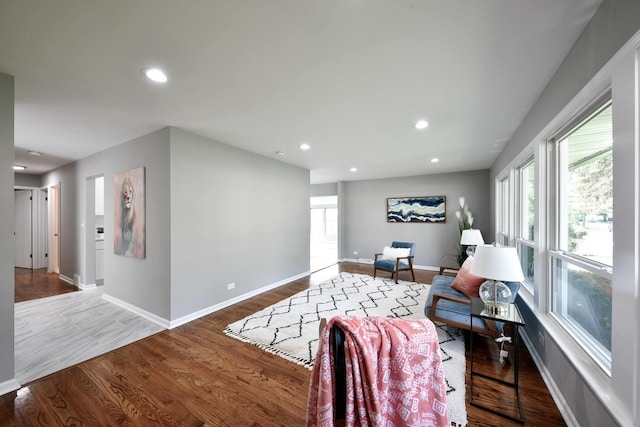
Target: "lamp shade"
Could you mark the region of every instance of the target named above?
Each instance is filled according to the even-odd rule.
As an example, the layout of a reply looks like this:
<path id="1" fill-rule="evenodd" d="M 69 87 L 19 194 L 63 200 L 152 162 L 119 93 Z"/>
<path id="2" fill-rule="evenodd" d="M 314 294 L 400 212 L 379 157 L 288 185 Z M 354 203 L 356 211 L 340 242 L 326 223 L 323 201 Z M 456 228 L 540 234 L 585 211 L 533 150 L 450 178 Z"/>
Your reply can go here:
<path id="1" fill-rule="evenodd" d="M 476 229 L 466 229 L 462 231 L 460 242 L 461 245 L 482 245 L 485 243 L 481 234 L 480 230 Z"/>
<path id="2" fill-rule="evenodd" d="M 524 277 L 516 248 L 493 245 L 480 245 L 476 248 L 474 260 L 470 270 L 471 274 L 493 280 L 515 282 L 523 281 Z"/>

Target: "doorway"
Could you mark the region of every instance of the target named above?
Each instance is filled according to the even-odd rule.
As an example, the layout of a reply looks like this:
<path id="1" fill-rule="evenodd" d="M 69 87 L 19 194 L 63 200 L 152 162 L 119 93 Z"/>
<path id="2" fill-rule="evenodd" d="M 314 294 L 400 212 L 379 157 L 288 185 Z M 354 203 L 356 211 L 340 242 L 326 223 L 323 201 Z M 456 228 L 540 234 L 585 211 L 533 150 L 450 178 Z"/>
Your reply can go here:
<path id="1" fill-rule="evenodd" d="M 32 190 L 24 189 L 15 189 L 14 192 L 14 228 L 15 250 L 15 267 L 27 269 L 33 269 L 33 264 L 32 217 L 33 217 L 32 206 Z"/>
<path id="2" fill-rule="evenodd" d="M 14 191 L 14 213 L 15 267 L 27 269 L 37 269 L 46 268 L 48 263 L 47 232 L 47 190 L 35 187 L 29 187 L 15 186 Z"/>
<path id="3" fill-rule="evenodd" d="M 338 259 L 337 236 L 338 238 L 338 211 L 337 196 L 310 197 L 310 222 L 311 226 L 310 247 L 310 271 L 314 272 L 337 263 Z"/>
<path id="4" fill-rule="evenodd" d="M 48 297 L 77 290 L 74 286 L 59 278 L 59 267 L 58 244 L 50 245 L 51 238 L 48 233 L 54 235 L 53 241 L 59 241 L 59 228 L 57 219 L 51 218 L 59 218 L 59 191 L 59 186 L 53 190 L 49 187 L 40 188 L 36 187 L 16 186 L 14 190 L 15 278 L 15 302 L 21 302 Z M 50 223 L 56 226 L 51 228 Z M 53 194 L 50 200 L 49 194 Z"/>

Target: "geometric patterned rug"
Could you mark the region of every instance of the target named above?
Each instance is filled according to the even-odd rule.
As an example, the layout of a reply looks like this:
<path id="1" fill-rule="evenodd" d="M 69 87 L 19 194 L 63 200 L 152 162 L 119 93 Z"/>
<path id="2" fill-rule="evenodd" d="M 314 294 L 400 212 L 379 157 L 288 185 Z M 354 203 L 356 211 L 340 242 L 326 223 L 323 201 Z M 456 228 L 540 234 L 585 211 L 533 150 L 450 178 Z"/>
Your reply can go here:
<path id="1" fill-rule="evenodd" d="M 366 275 L 343 272 L 337 276 L 300 292 L 284 300 L 274 304 L 227 326 L 224 332 L 229 336 L 254 345 L 268 352 L 311 369 L 317 352 L 320 320 L 340 315 L 390 317 L 412 319 L 425 319 L 424 308 L 430 286 L 414 282 L 401 281 L 397 284 L 391 279 L 373 277 Z M 436 324 L 439 337 L 442 361 L 444 366 L 450 419 L 458 425 L 466 425 L 465 390 L 465 363 L 464 342 L 461 337 L 450 333 L 445 326 Z"/>

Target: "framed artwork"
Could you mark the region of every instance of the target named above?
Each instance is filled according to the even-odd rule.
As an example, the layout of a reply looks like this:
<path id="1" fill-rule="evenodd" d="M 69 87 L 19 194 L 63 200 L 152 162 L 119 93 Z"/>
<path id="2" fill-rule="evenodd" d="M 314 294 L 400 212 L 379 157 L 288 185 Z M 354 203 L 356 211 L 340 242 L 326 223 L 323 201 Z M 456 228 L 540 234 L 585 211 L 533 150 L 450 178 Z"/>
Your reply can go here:
<path id="1" fill-rule="evenodd" d="M 140 167 L 114 174 L 114 253 L 118 255 L 142 259 L 146 257 L 145 200 L 145 167 Z"/>
<path id="2" fill-rule="evenodd" d="M 446 196 L 427 196 L 425 197 L 414 197 L 392 198 L 387 198 L 387 222 L 400 223 L 442 223 L 446 222 Z"/>

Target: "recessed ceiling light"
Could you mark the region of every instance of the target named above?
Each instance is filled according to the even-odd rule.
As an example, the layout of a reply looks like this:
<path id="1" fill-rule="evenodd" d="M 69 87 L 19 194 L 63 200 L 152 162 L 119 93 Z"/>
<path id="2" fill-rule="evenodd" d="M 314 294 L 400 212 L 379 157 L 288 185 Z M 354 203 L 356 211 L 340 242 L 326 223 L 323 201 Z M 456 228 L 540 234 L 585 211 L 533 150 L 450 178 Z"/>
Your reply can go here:
<path id="1" fill-rule="evenodd" d="M 429 161 L 431 161 L 431 163 L 435 163 L 439 162 L 439 158 L 433 158 Z"/>
<path id="2" fill-rule="evenodd" d="M 164 83 L 168 81 L 168 79 L 166 75 L 161 69 L 157 68 L 143 68 L 142 71 L 145 76 L 149 79 L 155 82 L 160 83 Z"/>
<path id="3" fill-rule="evenodd" d="M 423 129 L 427 128 L 429 124 L 428 123 L 426 120 L 420 120 L 415 123 L 415 128 L 420 130 Z"/>
<path id="4" fill-rule="evenodd" d="M 349 169 L 351 170 L 349 171 L 353 172 L 357 172 L 357 168 L 355 167 L 353 167 Z"/>
<path id="5" fill-rule="evenodd" d="M 304 143 L 299 146 L 300 148 L 301 149 L 306 151 L 307 150 L 311 149 L 311 147 L 308 143 Z"/>
<path id="6" fill-rule="evenodd" d="M 41 154 L 40 152 L 34 151 L 28 151 L 28 154 L 35 156 L 40 156 Z"/>
<path id="7" fill-rule="evenodd" d="M 25 170 L 26 168 L 26 166 L 18 165 L 13 165 L 13 170 Z"/>
<path id="8" fill-rule="evenodd" d="M 276 151 L 275 154 L 280 156 L 284 156 L 285 154 L 285 152 L 281 151 Z"/>

